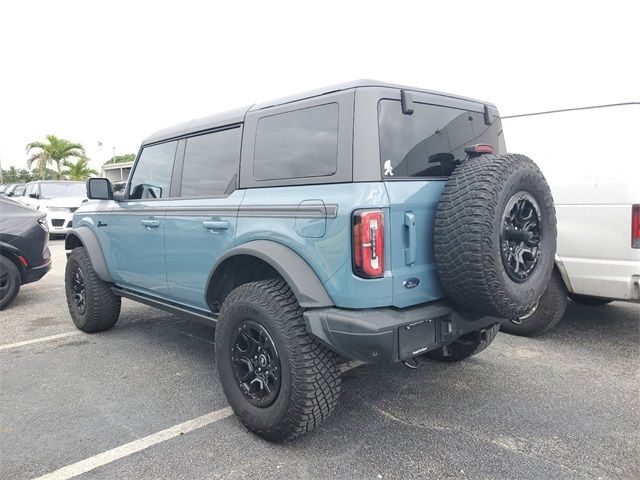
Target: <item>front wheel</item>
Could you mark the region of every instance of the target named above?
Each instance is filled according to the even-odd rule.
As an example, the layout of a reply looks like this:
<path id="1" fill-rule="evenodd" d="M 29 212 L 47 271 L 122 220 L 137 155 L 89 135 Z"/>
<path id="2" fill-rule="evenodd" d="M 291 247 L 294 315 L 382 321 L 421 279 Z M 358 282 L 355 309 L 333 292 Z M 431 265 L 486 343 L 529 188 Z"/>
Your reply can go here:
<path id="1" fill-rule="evenodd" d="M 500 327 L 499 323 L 483 329 L 471 332 L 462 336 L 447 346 L 438 349 L 425 354 L 426 357 L 436 360 L 449 363 L 457 362 L 468 358 L 481 352 L 485 349 L 492 343 L 496 336 Z"/>
<path id="2" fill-rule="evenodd" d="M 77 328 L 87 333 L 94 333 L 112 328 L 117 322 L 121 306 L 121 299 L 112 293 L 110 284 L 101 280 L 94 271 L 90 258 L 84 248 L 78 247 L 73 250 L 68 258 L 65 271 L 65 288 L 68 307 L 73 321 Z"/>
<path id="3" fill-rule="evenodd" d="M 283 280 L 274 279 L 254 282 L 242 285 L 233 290 L 225 300 L 221 308 L 215 336 L 216 359 L 221 383 L 228 400 L 235 413 L 247 428 L 269 441 L 282 441 L 294 438 L 317 427 L 335 410 L 340 392 L 340 372 L 335 354 L 309 336 L 306 332 L 301 308 L 291 290 Z"/>

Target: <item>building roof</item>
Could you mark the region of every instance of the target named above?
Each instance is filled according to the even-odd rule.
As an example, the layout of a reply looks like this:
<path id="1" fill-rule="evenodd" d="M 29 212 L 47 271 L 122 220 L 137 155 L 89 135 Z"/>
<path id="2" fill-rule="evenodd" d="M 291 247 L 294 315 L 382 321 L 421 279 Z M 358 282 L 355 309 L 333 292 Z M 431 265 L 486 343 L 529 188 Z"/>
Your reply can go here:
<path id="1" fill-rule="evenodd" d="M 363 87 L 377 87 L 390 88 L 421 92 L 453 98 L 478 102 L 478 100 L 451 94 L 419 88 L 366 79 L 362 79 L 325 87 L 253 105 L 189 121 L 157 131 L 143 141 L 143 145 L 152 143 L 184 135 L 235 123 L 241 123 L 248 112 L 285 104 L 305 99 L 317 97 L 331 93 Z M 491 105 L 490 103 L 482 102 Z"/>
<path id="2" fill-rule="evenodd" d="M 129 161 L 129 162 L 107 163 L 103 164 L 101 168 L 104 172 L 104 170 L 109 170 L 125 168 L 131 168 L 133 165 L 134 161 Z"/>

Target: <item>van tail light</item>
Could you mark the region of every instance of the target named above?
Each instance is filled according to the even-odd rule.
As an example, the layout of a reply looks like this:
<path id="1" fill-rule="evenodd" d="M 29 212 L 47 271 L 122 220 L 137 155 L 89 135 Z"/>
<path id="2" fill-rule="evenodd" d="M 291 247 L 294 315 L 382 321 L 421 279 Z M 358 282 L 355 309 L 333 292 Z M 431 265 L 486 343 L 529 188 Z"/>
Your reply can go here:
<path id="1" fill-rule="evenodd" d="M 632 248 L 640 248 L 640 204 L 632 205 L 632 219 L 631 223 L 632 229 L 631 227 L 632 237 Z"/>
<path id="2" fill-rule="evenodd" d="M 384 276 L 384 213 L 380 210 L 359 210 L 354 212 L 353 217 L 353 261 L 354 273 L 359 276 L 365 278 L 379 278 Z"/>

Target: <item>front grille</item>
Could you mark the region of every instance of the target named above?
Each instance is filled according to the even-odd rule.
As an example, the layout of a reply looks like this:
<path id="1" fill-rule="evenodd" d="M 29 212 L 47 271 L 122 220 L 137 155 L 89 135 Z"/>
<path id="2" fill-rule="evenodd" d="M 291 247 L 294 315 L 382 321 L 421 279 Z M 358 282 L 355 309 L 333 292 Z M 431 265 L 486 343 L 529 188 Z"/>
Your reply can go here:
<path id="1" fill-rule="evenodd" d="M 52 219 L 52 225 L 55 227 L 62 227 L 64 224 L 64 219 Z"/>

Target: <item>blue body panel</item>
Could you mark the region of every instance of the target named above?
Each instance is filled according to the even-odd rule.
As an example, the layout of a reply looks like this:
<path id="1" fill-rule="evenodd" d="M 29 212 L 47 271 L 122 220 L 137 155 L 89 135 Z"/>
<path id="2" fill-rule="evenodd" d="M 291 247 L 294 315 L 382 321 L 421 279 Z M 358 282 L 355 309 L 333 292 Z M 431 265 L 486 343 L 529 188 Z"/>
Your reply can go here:
<path id="1" fill-rule="evenodd" d="M 406 307 L 443 298 L 444 294 L 437 277 L 432 244 L 435 210 L 445 181 L 400 181 L 298 186 L 237 190 L 226 198 L 180 199 L 155 201 L 104 202 L 97 213 L 93 204 L 83 206 L 74 217 L 75 224 L 90 226 L 100 240 L 110 272 L 118 285 L 202 310 L 209 310 L 204 297 L 207 280 L 218 258 L 235 246 L 255 240 L 270 240 L 284 245 L 300 255 L 315 272 L 335 305 L 344 308 Z M 385 276 L 379 279 L 363 279 L 354 274 L 352 268 L 352 215 L 355 209 L 381 208 L 385 215 Z M 251 215 L 251 207 L 284 206 L 292 207 L 289 214 Z M 328 213 L 326 218 L 306 218 L 295 213 L 295 205 L 315 208 Z M 228 222 L 228 227 L 221 230 L 207 230 L 202 224 L 207 221 Z M 415 220 L 415 235 L 410 238 L 406 223 L 407 213 Z M 151 219 L 158 220 L 158 227 L 148 228 L 141 221 Z M 228 213 L 212 215 L 206 209 L 228 208 Z M 411 241 L 415 242 L 413 258 L 406 257 Z M 109 224 L 107 229 L 95 227 L 99 220 Z M 144 209 L 154 209 L 149 215 L 144 214 Z M 237 216 L 241 205 L 245 213 Z M 196 209 L 205 209 L 200 215 Z"/>
<path id="2" fill-rule="evenodd" d="M 384 279 L 364 280 L 357 277 L 352 273 L 351 254 L 351 217 L 354 210 L 361 208 L 385 208 L 388 204 L 387 193 L 382 182 L 336 184 L 247 189 L 243 205 L 297 205 L 307 201 L 322 201 L 328 209 L 337 205 L 337 215 L 333 218 L 326 218 L 326 233 L 321 237 L 301 236 L 301 218 L 238 218 L 236 244 L 242 244 L 254 240 L 271 240 L 282 244 L 290 248 L 306 260 L 324 285 L 331 299 L 336 305 L 347 308 L 368 308 L 390 304 L 392 292 L 392 279 L 389 273 Z M 314 234 L 319 230 L 314 227 Z"/>
<path id="3" fill-rule="evenodd" d="M 191 307 L 208 310 L 205 298 L 205 290 L 208 278 L 217 260 L 235 245 L 237 209 L 224 213 L 215 214 L 215 209 L 222 207 L 238 207 L 242 201 L 245 191 L 238 190 L 225 198 L 191 199 L 175 199 L 171 201 L 165 215 L 165 256 L 167 279 L 170 299 Z M 204 211 L 200 214 L 196 213 L 199 208 L 213 208 L 212 212 Z M 220 225 L 220 228 L 206 229 L 207 225 Z M 194 212 L 186 215 L 178 208 Z"/>
<path id="4" fill-rule="evenodd" d="M 444 298 L 444 294 L 437 275 L 433 249 L 433 236 L 435 212 L 445 181 L 417 181 L 391 181 L 385 182 L 390 201 L 390 214 L 385 231 L 392 245 L 390 261 L 386 264 L 393 272 L 393 305 L 397 307 L 405 307 Z M 418 280 L 417 286 L 411 288 L 414 279 Z M 415 229 L 414 235 L 410 235 L 410 227 Z M 409 221 L 413 221 L 415 225 L 409 226 Z"/>
<path id="5" fill-rule="evenodd" d="M 165 229 L 164 218 L 164 210 L 170 201 L 165 200 L 131 201 L 114 202 L 109 213 L 110 242 L 111 254 L 106 260 L 113 279 L 117 284 L 130 288 L 166 297 L 168 293 L 164 254 Z M 143 211 L 149 210 L 148 215 Z"/>

